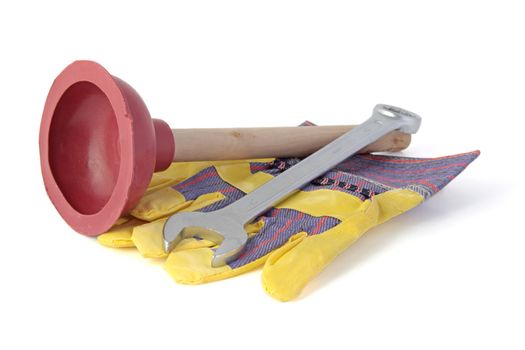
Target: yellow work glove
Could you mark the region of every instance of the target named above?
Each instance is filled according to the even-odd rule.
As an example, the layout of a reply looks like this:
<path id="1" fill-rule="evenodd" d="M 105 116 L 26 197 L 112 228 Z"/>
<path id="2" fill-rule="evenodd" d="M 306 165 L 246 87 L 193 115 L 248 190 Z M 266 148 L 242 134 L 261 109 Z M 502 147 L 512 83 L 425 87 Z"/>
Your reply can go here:
<path id="1" fill-rule="evenodd" d="M 414 207 L 442 188 L 476 158 L 479 151 L 454 156 L 426 159 L 363 155 L 350 158 L 261 216 L 245 227 L 250 237 L 242 254 L 234 261 L 222 267 L 211 267 L 211 261 L 215 244 L 204 239 L 194 238 L 183 240 L 167 257 L 165 268 L 177 282 L 195 284 L 227 278 L 245 272 L 263 264 L 263 286 L 270 295 L 280 300 L 290 300 L 297 296 L 310 279 L 319 273 L 329 262 L 370 228 Z M 167 216 L 179 211 L 212 211 L 228 205 L 296 163 L 296 159 L 200 163 L 175 163 L 166 172 L 158 174 L 152 182 L 152 188 L 131 214 L 133 218 L 98 238 L 102 244 L 116 247 L 135 246 L 146 257 L 166 258 L 162 247 L 162 228 Z"/>

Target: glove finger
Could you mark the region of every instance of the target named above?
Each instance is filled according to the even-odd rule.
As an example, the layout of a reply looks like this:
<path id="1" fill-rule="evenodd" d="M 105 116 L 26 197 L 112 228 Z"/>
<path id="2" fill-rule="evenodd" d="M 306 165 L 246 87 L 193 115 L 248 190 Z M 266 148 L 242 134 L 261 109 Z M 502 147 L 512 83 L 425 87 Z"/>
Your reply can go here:
<path id="1" fill-rule="evenodd" d="M 378 195 L 364 202 L 360 209 L 333 228 L 318 234 L 312 234 L 290 242 L 271 254 L 267 260 L 263 269 L 262 278 L 263 287 L 268 294 L 281 301 L 286 301 L 296 298 L 311 279 L 323 270 L 333 259 L 354 242 L 366 231 L 377 224 L 414 207 L 423 201 L 423 196 L 409 190 L 392 190 Z"/>
<path id="2" fill-rule="evenodd" d="M 133 230 L 136 226 L 139 226 L 145 223 L 144 221 L 138 219 L 132 218 L 124 217 L 119 219 L 115 225 L 111 229 L 105 233 L 98 236 L 97 241 L 102 245 L 113 248 L 124 248 L 135 247 L 135 246 L 131 238 Z"/>

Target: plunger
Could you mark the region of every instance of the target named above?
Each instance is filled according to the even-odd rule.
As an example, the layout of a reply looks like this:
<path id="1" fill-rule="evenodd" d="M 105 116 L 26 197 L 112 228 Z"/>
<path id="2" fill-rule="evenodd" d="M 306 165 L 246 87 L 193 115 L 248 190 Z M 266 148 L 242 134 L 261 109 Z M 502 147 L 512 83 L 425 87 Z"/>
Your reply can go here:
<path id="1" fill-rule="evenodd" d="M 349 130 L 353 126 L 333 126 L 205 129 L 170 129 L 167 123 L 159 119 L 152 119 L 144 102 L 135 90 L 123 80 L 111 75 L 100 65 L 91 61 L 75 61 L 59 74 L 51 87 L 45 105 L 41 124 L 39 141 L 42 174 L 47 193 L 59 213 L 70 226 L 79 233 L 92 236 L 105 232 L 123 215 L 130 211 L 144 194 L 154 172 L 164 170 L 174 161 L 188 161 L 307 156 Z M 410 142 L 410 135 L 394 131 L 361 152 L 386 151 L 396 151 L 406 148 Z"/>

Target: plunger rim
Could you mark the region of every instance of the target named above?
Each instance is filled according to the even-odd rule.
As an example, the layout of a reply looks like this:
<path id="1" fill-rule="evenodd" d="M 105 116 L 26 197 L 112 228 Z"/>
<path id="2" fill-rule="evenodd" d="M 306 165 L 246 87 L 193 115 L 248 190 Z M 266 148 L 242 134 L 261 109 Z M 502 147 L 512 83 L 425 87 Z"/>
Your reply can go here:
<path id="1" fill-rule="evenodd" d="M 78 232 L 88 235 L 96 235 L 109 229 L 121 215 L 128 201 L 130 188 L 133 180 L 134 158 L 134 151 L 133 137 L 119 137 L 120 151 L 120 159 L 119 172 L 116 184 L 110 197 L 101 210 L 93 214 L 83 214 L 77 211 L 68 201 L 60 189 L 53 175 L 49 159 L 49 133 L 55 110 L 63 95 L 70 87 L 79 82 L 88 82 L 94 85 L 105 94 L 114 112 L 118 129 L 119 135 L 132 135 L 132 118 L 124 96 L 113 76 L 104 68 L 96 62 L 88 61 L 75 61 L 61 72 L 55 80 L 50 89 L 45 105 L 40 128 L 39 142 L 40 148 L 41 169 L 46 190 L 52 202 L 65 221 Z"/>

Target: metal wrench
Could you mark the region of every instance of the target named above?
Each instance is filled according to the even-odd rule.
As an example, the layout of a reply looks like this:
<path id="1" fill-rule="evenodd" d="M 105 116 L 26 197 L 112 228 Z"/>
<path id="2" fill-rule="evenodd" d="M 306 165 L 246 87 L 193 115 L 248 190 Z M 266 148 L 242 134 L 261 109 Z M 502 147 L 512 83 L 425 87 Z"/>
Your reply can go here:
<path id="1" fill-rule="evenodd" d="M 214 253 L 211 266 L 221 266 L 237 258 L 241 252 L 248 238 L 243 226 L 258 216 L 297 191 L 306 184 L 321 175 L 360 150 L 390 132 L 396 130 L 412 134 L 417 132 L 421 123 L 421 119 L 418 115 L 394 106 L 380 104 L 375 106 L 372 116 L 362 124 L 346 133 L 284 172 L 235 202 L 221 209 L 209 213 L 197 212 L 187 212 L 174 214 L 167 220 L 163 229 L 165 252 L 171 251 L 175 245 L 184 238 L 196 236 L 213 241 L 220 245 Z"/>

